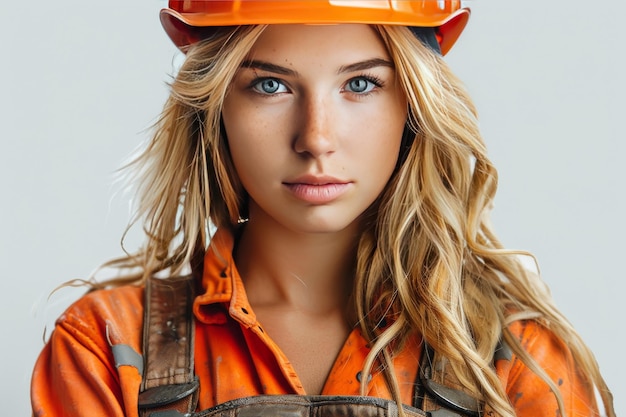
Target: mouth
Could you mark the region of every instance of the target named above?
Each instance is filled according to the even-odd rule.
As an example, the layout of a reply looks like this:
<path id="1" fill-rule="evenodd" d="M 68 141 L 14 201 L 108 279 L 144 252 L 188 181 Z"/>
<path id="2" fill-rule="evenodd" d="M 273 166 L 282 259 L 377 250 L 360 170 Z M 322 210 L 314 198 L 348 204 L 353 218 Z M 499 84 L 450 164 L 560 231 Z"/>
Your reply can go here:
<path id="1" fill-rule="evenodd" d="M 323 176 L 304 176 L 288 181 L 282 183 L 292 195 L 296 198 L 307 203 L 316 205 L 327 204 L 341 197 L 352 186 L 352 182 L 331 177 Z"/>

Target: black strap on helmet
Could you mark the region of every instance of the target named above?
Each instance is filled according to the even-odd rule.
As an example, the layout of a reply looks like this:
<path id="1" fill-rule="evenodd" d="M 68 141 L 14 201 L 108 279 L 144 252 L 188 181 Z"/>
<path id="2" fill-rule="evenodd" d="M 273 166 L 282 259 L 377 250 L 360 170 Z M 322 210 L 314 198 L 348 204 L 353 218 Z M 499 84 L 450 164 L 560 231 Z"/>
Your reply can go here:
<path id="1" fill-rule="evenodd" d="M 412 33 L 425 45 L 438 54 L 441 55 L 441 51 L 439 43 L 436 36 L 436 28 L 432 27 L 409 27 Z"/>

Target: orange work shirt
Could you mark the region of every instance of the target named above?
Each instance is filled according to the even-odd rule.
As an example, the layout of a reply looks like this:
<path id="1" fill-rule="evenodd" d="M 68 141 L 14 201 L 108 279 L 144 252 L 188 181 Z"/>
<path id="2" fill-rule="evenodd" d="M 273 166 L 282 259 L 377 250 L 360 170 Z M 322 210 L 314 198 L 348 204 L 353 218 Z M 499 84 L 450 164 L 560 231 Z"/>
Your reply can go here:
<path id="1" fill-rule="evenodd" d="M 31 392 L 33 415 L 39 417 L 64 416 L 120 416 L 137 417 L 138 394 L 141 381 L 141 348 L 143 313 L 143 287 L 124 286 L 116 288 L 91 292 L 80 299 L 58 318 L 55 329 L 37 360 L 32 377 Z M 225 231 L 218 231 L 213 238 L 212 248 L 206 252 L 202 284 L 205 291 L 194 300 L 194 312 L 196 320 L 195 370 L 200 382 L 199 411 L 236 398 L 265 394 L 306 394 L 294 369 L 281 350 L 263 330 L 247 300 L 244 286 L 232 259 L 233 237 Z M 566 347 L 549 332 L 533 322 L 518 322 L 511 327 L 524 346 L 560 387 L 568 416 L 599 416 L 593 396 L 577 377 L 575 365 Z M 558 416 L 555 397 L 544 382 L 530 371 L 520 360 L 513 356 L 511 362 L 498 362 L 497 372 L 519 417 Z M 360 395 L 360 372 L 369 349 L 359 329 L 354 329 L 348 337 L 333 366 L 322 391 L 322 395 Z M 421 352 L 420 337 L 415 337 L 407 343 L 394 362 L 403 402 L 410 405 Z M 374 372 L 368 384 L 368 395 L 391 399 L 382 374 Z M 122 361 L 114 356 L 114 345 L 126 352 Z"/>

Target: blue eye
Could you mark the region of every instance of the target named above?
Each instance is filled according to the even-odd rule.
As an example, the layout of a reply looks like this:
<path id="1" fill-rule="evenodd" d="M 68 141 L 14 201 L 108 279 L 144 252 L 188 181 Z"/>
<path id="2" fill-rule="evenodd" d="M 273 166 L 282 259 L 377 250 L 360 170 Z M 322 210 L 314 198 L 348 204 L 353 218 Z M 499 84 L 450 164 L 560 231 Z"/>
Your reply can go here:
<path id="1" fill-rule="evenodd" d="M 288 91 L 286 88 L 279 80 L 272 78 L 267 78 L 258 81 L 253 84 L 253 88 L 257 91 L 264 94 L 274 94 Z"/>
<path id="2" fill-rule="evenodd" d="M 357 77 L 348 81 L 346 85 L 346 90 L 351 91 L 349 92 L 361 94 L 371 92 L 378 85 L 373 81 L 365 77 Z"/>

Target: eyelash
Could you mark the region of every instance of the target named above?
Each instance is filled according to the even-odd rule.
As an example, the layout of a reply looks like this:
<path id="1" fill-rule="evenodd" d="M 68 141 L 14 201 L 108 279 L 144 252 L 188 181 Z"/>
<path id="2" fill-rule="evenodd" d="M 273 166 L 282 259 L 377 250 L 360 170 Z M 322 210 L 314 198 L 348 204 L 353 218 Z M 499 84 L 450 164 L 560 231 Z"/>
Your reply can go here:
<path id="1" fill-rule="evenodd" d="M 249 87 L 252 91 L 262 96 L 273 96 L 275 93 L 268 93 L 264 92 L 259 88 L 257 88 L 260 84 L 266 81 L 273 81 L 281 85 L 285 88 L 288 89 L 284 82 L 278 78 L 274 77 L 257 77 L 250 82 Z"/>
<path id="2" fill-rule="evenodd" d="M 360 98 L 366 97 L 374 93 L 376 89 L 384 86 L 384 82 L 377 76 L 370 74 L 362 74 L 353 77 L 346 81 L 342 90 L 342 92 L 352 94 Z M 289 90 L 285 83 L 281 79 L 274 77 L 256 77 L 250 82 L 249 87 L 252 91 L 262 96 L 269 97 L 273 96 L 276 93 L 268 93 L 264 92 L 259 88 L 257 88 L 262 82 L 271 80 L 276 82 L 288 90 Z M 364 80 L 374 85 L 375 88 L 369 91 L 360 93 L 347 90 L 345 86 L 346 86 L 351 82 L 359 79 Z"/>
<path id="3" fill-rule="evenodd" d="M 369 91 L 360 93 L 345 90 L 342 90 L 346 92 L 354 95 L 360 98 L 366 97 L 374 93 L 376 89 L 380 88 L 384 86 L 384 82 L 378 77 L 374 75 L 370 74 L 363 74 L 351 78 L 344 84 L 347 85 L 354 80 L 361 79 L 373 84 L 375 88 Z"/>

